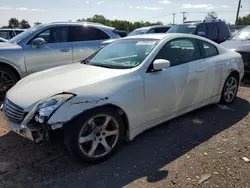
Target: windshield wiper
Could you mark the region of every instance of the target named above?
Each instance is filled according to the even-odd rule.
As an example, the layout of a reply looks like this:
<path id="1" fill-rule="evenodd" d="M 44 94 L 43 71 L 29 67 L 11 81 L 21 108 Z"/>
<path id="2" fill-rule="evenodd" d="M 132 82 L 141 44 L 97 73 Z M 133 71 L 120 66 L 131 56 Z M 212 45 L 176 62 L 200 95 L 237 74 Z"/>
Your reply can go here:
<path id="1" fill-rule="evenodd" d="M 117 69 L 127 69 L 131 68 L 131 67 L 116 65 L 107 64 L 97 63 L 90 63 L 92 64 L 87 64 L 89 65 L 102 67 L 106 68 Z"/>

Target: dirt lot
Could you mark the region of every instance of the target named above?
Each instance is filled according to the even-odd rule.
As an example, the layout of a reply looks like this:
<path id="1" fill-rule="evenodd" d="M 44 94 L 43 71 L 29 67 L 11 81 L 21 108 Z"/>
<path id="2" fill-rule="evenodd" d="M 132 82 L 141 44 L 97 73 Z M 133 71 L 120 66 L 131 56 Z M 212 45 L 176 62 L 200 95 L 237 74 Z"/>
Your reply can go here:
<path id="1" fill-rule="evenodd" d="M 8 131 L 2 117 L 0 117 L 0 187 L 87 187 L 91 188 L 98 187 L 127 187 L 131 188 L 140 187 L 152 187 L 156 188 L 169 187 L 173 188 L 178 187 L 186 188 L 193 187 L 198 187 L 213 188 L 218 187 L 229 188 L 233 187 L 238 188 L 250 188 L 250 162 L 247 162 L 250 157 L 250 107 L 249 103 L 250 99 L 250 87 L 246 85 L 240 87 L 237 99 L 234 104 L 227 107 L 223 106 L 209 106 L 196 111 L 161 125 L 142 134 L 136 138 L 133 142 L 126 144 L 113 156 L 108 161 L 95 165 L 80 165 L 68 154 L 60 140 L 55 144 L 48 146 L 37 146 L 13 133 Z"/>

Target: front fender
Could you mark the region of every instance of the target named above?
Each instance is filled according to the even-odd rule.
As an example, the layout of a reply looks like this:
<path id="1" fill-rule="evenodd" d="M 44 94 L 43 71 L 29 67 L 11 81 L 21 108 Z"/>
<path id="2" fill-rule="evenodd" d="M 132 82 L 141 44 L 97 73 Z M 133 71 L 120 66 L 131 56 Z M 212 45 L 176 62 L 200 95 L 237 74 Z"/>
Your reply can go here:
<path id="1" fill-rule="evenodd" d="M 48 121 L 47 124 L 51 126 L 53 130 L 60 128 L 66 123 L 70 121 L 80 114 L 84 113 L 83 112 L 96 107 L 106 105 L 104 104 L 108 104 L 108 97 L 98 98 L 94 99 L 94 98 L 87 100 L 80 99 L 76 97 L 70 100 L 65 103 L 58 109 L 55 112 Z"/>

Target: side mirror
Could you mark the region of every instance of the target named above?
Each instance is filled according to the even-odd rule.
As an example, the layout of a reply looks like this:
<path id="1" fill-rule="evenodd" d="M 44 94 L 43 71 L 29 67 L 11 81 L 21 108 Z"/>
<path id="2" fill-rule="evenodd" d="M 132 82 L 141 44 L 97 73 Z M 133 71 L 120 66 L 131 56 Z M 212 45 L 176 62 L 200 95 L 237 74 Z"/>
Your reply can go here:
<path id="1" fill-rule="evenodd" d="M 205 36 L 205 32 L 198 32 L 198 35 L 204 37 Z"/>
<path id="2" fill-rule="evenodd" d="M 31 42 L 31 46 L 34 48 L 38 48 L 40 46 L 45 44 L 47 42 L 42 38 L 36 38 Z"/>
<path id="3" fill-rule="evenodd" d="M 153 63 L 153 67 L 154 71 L 158 71 L 169 68 L 170 66 L 170 62 L 168 60 L 162 59 L 156 59 Z"/>

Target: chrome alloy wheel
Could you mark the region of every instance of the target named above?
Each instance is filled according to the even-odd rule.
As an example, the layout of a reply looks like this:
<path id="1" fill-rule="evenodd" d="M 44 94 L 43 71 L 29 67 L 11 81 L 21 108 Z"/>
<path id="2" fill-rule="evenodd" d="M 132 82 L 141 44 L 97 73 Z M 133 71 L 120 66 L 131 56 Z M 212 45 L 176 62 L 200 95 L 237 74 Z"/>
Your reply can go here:
<path id="1" fill-rule="evenodd" d="M 112 116 L 105 114 L 100 114 L 90 118 L 84 125 L 81 130 L 79 136 L 79 143 L 80 149 L 82 153 L 90 158 L 98 158 L 106 155 L 113 149 L 117 142 L 119 137 L 119 127 L 117 121 Z"/>
<path id="2" fill-rule="evenodd" d="M 238 86 L 238 82 L 236 78 L 232 76 L 232 77 L 229 78 L 226 83 L 224 93 L 225 101 L 228 103 L 232 102 L 232 101 L 235 97 L 237 92 Z"/>
<path id="3" fill-rule="evenodd" d="M 6 93 L 11 87 L 15 85 L 15 83 L 14 79 L 11 75 L 6 72 L 2 71 L 0 71 L 0 99 L 3 99 L 4 98 Z"/>

